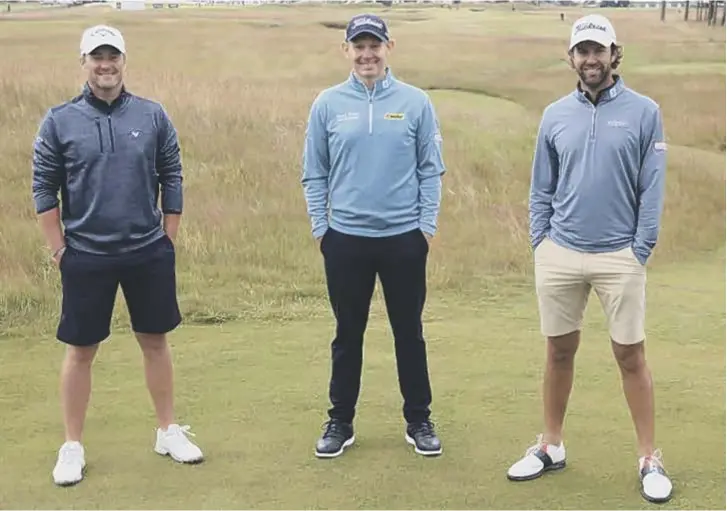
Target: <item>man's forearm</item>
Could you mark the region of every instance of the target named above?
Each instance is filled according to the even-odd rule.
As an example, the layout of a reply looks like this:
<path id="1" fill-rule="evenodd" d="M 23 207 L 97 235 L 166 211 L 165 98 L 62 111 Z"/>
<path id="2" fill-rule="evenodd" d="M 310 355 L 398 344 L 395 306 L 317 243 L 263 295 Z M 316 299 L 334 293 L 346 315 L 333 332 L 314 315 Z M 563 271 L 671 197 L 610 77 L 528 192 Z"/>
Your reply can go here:
<path id="1" fill-rule="evenodd" d="M 553 214 L 551 202 L 547 202 L 531 197 L 529 208 L 529 224 L 530 242 L 532 249 L 536 248 L 549 232 L 550 228 L 550 220 Z"/>
<path id="2" fill-rule="evenodd" d="M 323 177 L 319 178 L 310 178 L 306 177 L 303 181 L 304 195 L 308 213 L 311 223 L 311 227 L 314 238 L 318 239 L 322 237 L 328 228 L 328 209 L 327 205 L 328 199 L 328 185 L 327 178 Z"/>
<path id="3" fill-rule="evenodd" d="M 420 207 L 420 213 L 419 226 L 422 231 L 430 236 L 434 236 L 437 229 L 437 220 L 439 215 L 441 199 L 441 175 L 433 175 L 421 180 L 419 185 Z"/>
<path id="4" fill-rule="evenodd" d="M 169 238 L 175 242 L 181 220 L 181 214 L 164 214 L 163 219 L 163 227 L 165 232 Z"/>
<path id="5" fill-rule="evenodd" d="M 57 207 L 44 212 L 38 215 L 38 221 L 47 245 L 51 252 L 54 253 L 64 246 L 65 242 L 60 217 L 60 209 Z"/>

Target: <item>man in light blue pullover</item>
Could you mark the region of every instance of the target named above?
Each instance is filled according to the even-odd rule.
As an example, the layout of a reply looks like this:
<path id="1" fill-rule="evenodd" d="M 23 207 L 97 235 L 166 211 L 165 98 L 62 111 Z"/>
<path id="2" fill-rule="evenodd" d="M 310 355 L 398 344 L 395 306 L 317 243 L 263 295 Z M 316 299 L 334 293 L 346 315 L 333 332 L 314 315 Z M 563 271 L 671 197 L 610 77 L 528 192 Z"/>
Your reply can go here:
<path id="1" fill-rule="evenodd" d="M 385 22 L 378 16 L 364 14 L 353 17 L 347 27 L 343 49 L 354 68 L 347 81 L 322 91 L 312 104 L 305 139 L 302 182 L 313 234 L 323 255 L 329 297 L 336 320 L 336 334 L 332 344 L 332 372 L 329 389 L 331 407 L 325 432 L 316 445 L 316 456 L 328 458 L 338 456 L 354 442 L 353 421 L 360 388 L 363 342 L 375 280 L 379 276 L 394 337 L 400 388 L 404 400 L 403 413 L 407 424 L 405 438 L 421 455 L 439 455 L 442 450 L 430 419 L 431 392 L 421 318 L 426 296 L 426 265 L 430 239 L 436 233 L 441 193 L 441 177 L 445 171 L 442 156 L 442 140 L 434 107 L 424 91 L 395 79 L 387 65 L 387 57 L 394 45 Z"/>
<path id="2" fill-rule="evenodd" d="M 634 422 L 638 444 L 638 469 L 643 497 L 652 502 L 664 502 L 671 497 L 672 487 L 658 451 L 654 451 L 654 412 L 652 382 L 644 353 L 646 264 L 657 242 L 664 197 L 666 150 L 660 108 L 654 101 L 629 89 L 615 72 L 623 55 L 610 22 L 601 15 L 589 15 L 574 22 L 569 50 L 570 65 L 580 77 L 577 90 L 546 107 L 537 137 L 532 174 L 530 202 L 530 238 L 534 253 L 536 286 L 543 334 L 547 337 L 547 360 L 544 383 L 544 431 L 525 456 L 509 468 L 508 477 L 516 481 L 535 479 L 547 471 L 565 467 L 566 457 L 562 437 L 563 423 L 573 380 L 573 362 L 580 339 L 583 315 L 591 288 L 595 290 L 607 318 L 612 348 L 622 376 L 624 393 Z"/>

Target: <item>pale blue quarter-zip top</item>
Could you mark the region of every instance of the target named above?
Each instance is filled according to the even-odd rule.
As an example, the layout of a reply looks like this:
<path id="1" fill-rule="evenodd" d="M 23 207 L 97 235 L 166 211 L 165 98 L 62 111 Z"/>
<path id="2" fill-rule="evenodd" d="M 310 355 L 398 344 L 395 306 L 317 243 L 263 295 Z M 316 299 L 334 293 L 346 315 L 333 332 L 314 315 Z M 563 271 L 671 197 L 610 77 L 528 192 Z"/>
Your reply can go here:
<path id="1" fill-rule="evenodd" d="M 362 236 L 379 237 L 399 234 L 418 228 L 432 236 L 436 231 L 441 199 L 441 178 L 445 171 L 442 153 L 442 139 L 435 109 L 428 95 L 423 90 L 396 79 L 389 69 L 369 90 L 352 72 L 347 81 L 321 91 L 311 106 L 304 144 L 302 182 L 313 234 L 317 238 L 323 235 L 329 226 L 343 233 Z"/>

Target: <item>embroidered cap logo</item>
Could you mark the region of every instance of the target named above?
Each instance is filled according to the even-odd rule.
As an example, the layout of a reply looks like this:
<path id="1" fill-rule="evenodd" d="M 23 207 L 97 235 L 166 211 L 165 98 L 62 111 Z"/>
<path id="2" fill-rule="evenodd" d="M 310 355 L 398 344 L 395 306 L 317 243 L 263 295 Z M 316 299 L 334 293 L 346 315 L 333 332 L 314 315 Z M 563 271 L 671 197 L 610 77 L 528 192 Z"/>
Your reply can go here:
<path id="1" fill-rule="evenodd" d="M 108 29 L 104 28 L 100 28 L 95 31 L 90 35 L 93 37 L 99 37 L 103 38 L 108 37 L 112 37 L 116 35 L 113 32 Z"/>
<path id="2" fill-rule="evenodd" d="M 370 25 L 375 27 L 383 31 L 383 25 L 376 20 L 369 17 L 363 17 L 353 21 L 353 28 L 357 28 L 363 25 Z"/>
<path id="3" fill-rule="evenodd" d="M 599 25 L 592 22 L 585 23 L 581 23 L 575 27 L 575 35 L 585 30 L 598 30 L 603 32 L 607 32 L 607 28 L 603 25 Z"/>

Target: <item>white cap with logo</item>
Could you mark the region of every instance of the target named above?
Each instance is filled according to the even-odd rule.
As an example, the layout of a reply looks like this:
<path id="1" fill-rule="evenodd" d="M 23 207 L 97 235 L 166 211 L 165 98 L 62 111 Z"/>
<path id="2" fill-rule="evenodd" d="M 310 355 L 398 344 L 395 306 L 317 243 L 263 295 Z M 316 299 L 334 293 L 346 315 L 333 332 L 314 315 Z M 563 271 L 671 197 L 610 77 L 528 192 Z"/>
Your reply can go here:
<path id="1" fill-rule="evenodd" d="M 578 44 L 585 41 L 592 41 L 609 48 L 612 44 L 616 44 L 616 34 L 612 25 L 608 19 L 601 15 L 594 14 L 585 16 L 579 19 L 573 24 L 571 34 L 569 50 L 571 50 Z"/>
<path id="2" fill-rule="evenodd" d="M 97 48 L 104 45 L 112 46 L 122 53 L 126 54 L 124 38 L 119 30 L 109 26 L 103 25 L 99 25 L 86 29 L 83 34 L 81 39 L 80 48 L 81 55 L 89 54 Z"/>

